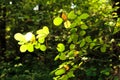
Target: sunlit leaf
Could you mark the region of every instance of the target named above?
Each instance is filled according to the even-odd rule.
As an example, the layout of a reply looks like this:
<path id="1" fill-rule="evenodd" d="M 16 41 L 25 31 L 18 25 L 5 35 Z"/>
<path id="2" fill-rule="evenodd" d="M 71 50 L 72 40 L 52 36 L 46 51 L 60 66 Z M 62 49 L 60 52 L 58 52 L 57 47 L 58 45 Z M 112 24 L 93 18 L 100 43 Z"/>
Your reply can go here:
<path id="1" fill-rule="evenodd" d="M 63 20 L 62 18 L 58 17 L 56 17 L 53 21 L 54 25 L 58 26 L 62 24 Z"/>
<path id="2" fill-rule="evenodd" d="M 78 16 L 73 12 L 75 11 L 71 11 L 70 13 L 69 11 L 68 18 L 69 19 L 74 19 Z"/>
<path id="3" fill-rule="evenodd" d="M 70 28 L 71 24 L 72 23 L 68 20 L 64 22 L 64 27 L 66 28 Z"/>
<path id="4" fill-rule="evenodd" d="M 46 38 L 42 37 L 38 39 L 39 44 L 40 43 L 44 43 L 45 39 Z"/>
<path id="5" fill-rule="evenodd" d="M 60 43 L 57 45 L 57 49 L 59 52 L 63 52 L 65 49 L 65 48 L 64 44 Z"/>
<path id="6" fill-rule="evenodd" d="M 43 27 L 43 31 L 47 36 L 49 33 L 49 28 L 46 26 Z"/>
<path id="7" fill-rule="evenodd" d="M 60 68 L 62 69 L 58 69 L 55 73 L 55 75 L 59 76 L 60 75 L 64 74 L 66 72 L 65 68 Z"/>
<path id="8" fill-rule="evenodd" d="M 40 49 L 41 51 L 45 51 L 46 50 L 46 46 L 44 45 L 40 45 Z"/>
<path id="9" fill-rule="evenodd" d="M 16 33 L 14 36 L 14 38 L 18 41 L 25 41 L 25 39 L 24 35 L 20 33 Z"/>
<path id="10" fill-rule="evenodd" d="M 61 53 L 59 57 L 61 61 L 62 60 L 66 60 L 66 56 L 65 53 Z"/>
<path id="11" fill-rule="evenodd" d="M 21 45 L 20 48 L 21 53 L 22 52 L 26 52 L 27 48 L 27 45 Z"/>
<path id="12" fill-rule="evenodd" d="M 34 50 L 33 44 L 29 43 L 27 44 L 27 48 L 29 52 L 33 52 Z"/>

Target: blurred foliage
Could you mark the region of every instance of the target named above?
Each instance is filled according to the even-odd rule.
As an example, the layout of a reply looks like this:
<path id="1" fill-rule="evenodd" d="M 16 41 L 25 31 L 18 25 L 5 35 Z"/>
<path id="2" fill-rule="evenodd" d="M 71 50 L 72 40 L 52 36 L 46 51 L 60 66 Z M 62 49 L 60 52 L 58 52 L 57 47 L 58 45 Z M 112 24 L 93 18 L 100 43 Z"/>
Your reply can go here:
<path id="1" fill-rule="evenodd" d="M 5 37 L 6 41 L 6 51 L 1 55 L 0 68 L 0 79 L 3 80 L 53 80 L 51 79 L 58 80 L 115 80 L 120 80 L 120 72 L 119 74 L 120 66 L 119 64 L 120 60 L 120 54 L 119 56 L 120 50 L 119 36 L 120 26 L 120 20 L 119 15 L 116 11 L 118 10 L 120 2 L 114 3 L 115 5 L 113 9 L 113 2 L 109 0 L 51 0 L 10 0 L 12 1 L 7 0 L 5 1 L 1 0 L 0 10 L 4 7 L 7 9 L 1 13 L 0 17 L 1 21 L 4 18 L 6 25 L 5 31 L 6 31 Z M 3 18 L 2 14 L 6 14 Z"/>

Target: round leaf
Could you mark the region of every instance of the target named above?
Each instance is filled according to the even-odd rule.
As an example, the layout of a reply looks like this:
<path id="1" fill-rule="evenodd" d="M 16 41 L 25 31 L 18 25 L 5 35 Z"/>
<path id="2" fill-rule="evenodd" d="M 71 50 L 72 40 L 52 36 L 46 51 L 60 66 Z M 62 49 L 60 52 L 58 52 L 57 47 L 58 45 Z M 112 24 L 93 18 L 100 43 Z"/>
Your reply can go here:
<path id="1" fill-rule="evenodd" d="M 40 45 L 40 49 L 41 51 L 45 51 L 46 50 L 46 46 L 44 45 Z"/>
<path id="2" fill-rule="evenodd" d="M 64 27 L 66 28 L 70 28 L 71 24 L 72 23 L 68 20 L 64 22 Z"/>
<path id="3" fill-rule="evenodd" d="M 27 45 L 21 45 L 20 48 L 21 53 L 22 52 L 26 52 L 27 48 Z"/>
<path id="4" fill-rule="evenodd" d="M 65 48 L 64 44 L 60 43 L 57 45 L 57 49 L 59 52 L 63 52 L 65 49 Z"/>
<path id="5" fill-rule="evenodd" d="M 58 26 L 62 24 L 63 20 L 62 18 L 58 17 L 56 17 L 53 21 L 54 25 Z"/>
<path id="6" fill-rule="evenodd" d="M 84 36 L 86 33 L 87 32 L 83 30 L 82 31 L 81 30 L 79 34 L 81 35 L 79 36 Z"/>

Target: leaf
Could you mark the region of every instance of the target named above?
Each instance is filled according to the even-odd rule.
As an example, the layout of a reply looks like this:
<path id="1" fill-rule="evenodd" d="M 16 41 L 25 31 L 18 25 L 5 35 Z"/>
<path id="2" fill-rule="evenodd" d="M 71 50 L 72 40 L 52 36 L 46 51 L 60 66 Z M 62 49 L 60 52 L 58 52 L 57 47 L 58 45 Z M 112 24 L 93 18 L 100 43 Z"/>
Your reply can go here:
<path id="1" fill-rule="evenodd" d="M 57 49 L 59 52 L 63 52 L 65 49 L 65 48 L 64 44 L 60 43 L 57 45 Z"/>
<path id="2" fill-rule="evenodd" d="M 35 46 L 36 49 L 39 49 L 40 47 L 40 43 L 36 43 Z"/>
<path id="3" fill-rule="evenodd" d="M 84 13 L 78 17 L 81 19 L 86 19 L 90 16 L 89 15 L 88 13 Z"/>
<path id="4" fill-rule="evenodd" d="M 66 28 L 70 28 L 71 24 L 72 23 L 68 20 L 64 22 L 64 27 Z"/>
<path id="5" fill-rule="evenodd" d="M 84 39 L 80 42 L 80 47 L 86 46 L 85 45 L 86 43 Z"/>
<path id="6" fill-rule="evenodd" d="M 69 71 L 67 74 L 67 75 L 69 78 L 74 77 L 75 77 L 74 72 L 73 71 Z"/>
<path id="7" fill-rule="evenodd" d="M 80 28 L 86 30 L 84 29 L 88 29 L 88 26 L 84 24 L 80 26 Z"/>
<path id="8" fill-rule="evenodd" d="M 45 51 L 46 50 L 46 46 L 44 45 L 40 45 L 40 49 L 41 51 Z"/>
<path id="9" fill-rule="evenodd" d="M 34 50 L 33 44 L 29 43 L 27 44 L 27 48 L 29 52 L 33 52 Z"/>
<path id="10" fill-rule="evenodd" d="M 61 25 L 63 21 L 63 19 L 59 17 L 57 17 L 53 20 L 53 24 L 57 26 Z"/>
<path id="11" fill-rule="evenodd" d="M 59 57 L 60 60 L 66 60 L 66 55 L 63 53 L 61 53 L 61 55 Z"/>
<path id="12" fill-rule="evenodd" d="M 66 72 L 65 68 L 60 68 L 62 69 L 58 69 L 55 73 L 56 77 L 57 76 L 64 74 Z"/>
<path id="13" fill-rule="evenodd" d="M 55 60 L 55 61 L 59 59 L 59 55 L 57 55 L 54 60 Z"/>
<path id="14" fill-rule="evenodd" d="M 42 37 L 38 39 L 39 44 L 40 43 L 44 43 L 45 39 L 46 38 Z"/>
<path id="15" fill-rule="evenodd" d="M 75 44 L 71 44 L 69 48 L 70 48 L 70 50 L 76 49 L 75 48 Z"/>
<path id="16" fill-rule="evenodd" d="M 101 52 L 104 52 L 102 53 L 106 52 L 106 44 L 105 44 L 100 48 Z"/>
<path id="17" fill-rule="evenodd" d="M 85 39 L 87 43 L 88 41 L 88 43 L 92 42 L 91 36 L 87 36 Z"/>
<path id="18" fill-rule="evenodd" d="M 69 11 L 68 18 L 69 19 L 74 19 L 78 16 L 73 12 L 75 11 L 71 11 L 70 13 Z"/>
<path id="19" fill-rule="evenodd" d="M 44 26 L 42 30 L 43 30 L 43 31 L 47 36 L 49 33 L 49 28 L 46 26 Z"/>
<path id="20" fill-rule="evenodd" d="M 15 40 L 20 41 L 25 41 L 25 39 L 24 35 L 20 33 L 16 33 L 14 36 Z"/>
<path id="21" fill-rule="evenodd" d="M 86 33 L 87 32 L 83 30 L 82 31 L 81 30 L 79 34 L 81 35 L 79 36 L 84 36 Z"/>
<path id="22" fill-rule="evenodd" d="M 94 49 L 92 48 L 97 44 L 93 43 L 90 43 L 90 49 Z"/>
<path id="23" fill-rule="evenodd" d="M 27 49 L 27 45 L 23 44 L 25 45 L 21 45 L 20 48 L 21 53 L 22 52 L 26 52 Z"/>

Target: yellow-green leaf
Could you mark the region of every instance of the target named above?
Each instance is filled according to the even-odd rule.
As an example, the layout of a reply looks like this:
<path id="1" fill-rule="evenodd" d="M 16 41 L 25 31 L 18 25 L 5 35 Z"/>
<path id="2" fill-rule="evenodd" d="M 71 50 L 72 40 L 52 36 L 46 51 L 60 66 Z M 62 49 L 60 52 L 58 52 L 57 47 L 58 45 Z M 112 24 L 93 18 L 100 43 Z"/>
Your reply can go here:
<path id="1" fill-rule="evenodd" d="M 84 13 L 78 17 L 81 19 L 86 19 L 90 16 L 89 15 L 88 13 Z"/>
<path id="2" fill-rule="evenodd" d="M 18 41 L 25 41 L 25 39 L 24 35 L 20 33 L 16 33 L 14 36 L 14 38 Z"/>
<path id="3" fill-rule="evenodd" d="M 27 48 L 29 52 L 33 52 L 34 50 L 33 44 L 29 43 L 28 45 L 27 43 Z"/>
<path id="4" fill-rule="evenodd" d="M 27 45 L 23 44 L 25 45 L 21 45 L 20 48 L 21 53 L 22 52 L 26 52 L 27 49 Z"/>
<path id="5" fill-rule="evenodd" d="M 56 77 L 57 76 L 64 74 L 66 72 L 65 68 L 62 68 L 58 70 L 55 72 Z"/>
<path id="6" fill-rule="evenodd" d="M 68 20 L 64 22 L 64 27 L 66 28 L 70 28 L 71 24 L 72 23 Z"/>
<path id="7" fill-rule="evenodd" d="M 65 49 L 65 48 L 64 44 L 60 43 L 57 45 L 57 49 L 59 52 L 63 52 Z"/>
<path id="8" fill-rule="evenodd" d="M 45 51 L 46 50 L 46 46 L 44 45 L 40 45 L 40 49 L 41 51 Z"/>
<path id="9" fill-rule="evenodd" d="M 54 25 L 58 26 L 62 24 L 63 20 L 62 18 L 58 17 L 56 17 L 53 21 Z"/>
<path id="10" fill-rule="evenodd" d="M 73 12 L 75 11 L 71 11 L 70 13 L 69 11 L 68 18 L 69 19 L 74 19 L 78 16 Z"/>

